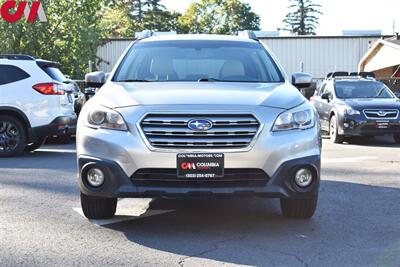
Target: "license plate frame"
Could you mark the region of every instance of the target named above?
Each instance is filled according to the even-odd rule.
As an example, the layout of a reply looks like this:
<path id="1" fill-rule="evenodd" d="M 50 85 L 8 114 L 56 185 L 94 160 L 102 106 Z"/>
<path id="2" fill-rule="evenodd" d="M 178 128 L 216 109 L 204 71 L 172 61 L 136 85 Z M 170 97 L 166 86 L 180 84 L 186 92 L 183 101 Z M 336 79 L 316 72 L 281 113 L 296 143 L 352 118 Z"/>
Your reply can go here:
<path id="1" fill-rule="evenodd" d="M 378 129 L 388 129 L 390 127 L 390 123 L 389 121 L 385 121 L 381 120 L 383 121 L 376 121 L 375 124 Z"/>
<path id="2" fill-rule="evenodd" d="M 184 179 L 211 179 L 222 178 L 224 177 L 225 159 L 225 155 L 222 153 L 183 153 L 177 155 L 177 177 Z"/>

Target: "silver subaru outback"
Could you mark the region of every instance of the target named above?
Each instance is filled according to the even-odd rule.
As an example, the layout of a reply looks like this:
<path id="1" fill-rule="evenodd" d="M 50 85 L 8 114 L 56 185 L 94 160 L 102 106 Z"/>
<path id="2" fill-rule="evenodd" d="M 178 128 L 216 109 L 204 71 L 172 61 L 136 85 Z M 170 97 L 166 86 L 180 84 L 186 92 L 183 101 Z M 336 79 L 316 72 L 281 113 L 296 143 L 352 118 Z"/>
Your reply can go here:
<path id="1" fill-rule="evenodd" d="M 279 198 L 283 215 L 295 218 L 309 218 L 313 216 L 317 203 L 320 180 L 320 159 L 321 151 L 320 128 L 315 111 L 297 88 L 310 86 L 311 76 L 295 72 L 290 81 L 280 65 L 265 45 L 258 40 L 252 32 L 246 31 L 237 36 L 199 35 L 182 35 L 152 36 L 151 32 L 144 32 L 124 54 L 109 77 L 101 72 L 87 74 L 86 81 L 89 86 L 102 86 L 96 95 L 85 105 L 79 117 L 77 137 L 77 151 L 82 208 L 86 217 L 92 219 L 114 217 L 118 198 L 163 197 L 175 198 L 188 197 L 230 197 L 251 196 Z"/>

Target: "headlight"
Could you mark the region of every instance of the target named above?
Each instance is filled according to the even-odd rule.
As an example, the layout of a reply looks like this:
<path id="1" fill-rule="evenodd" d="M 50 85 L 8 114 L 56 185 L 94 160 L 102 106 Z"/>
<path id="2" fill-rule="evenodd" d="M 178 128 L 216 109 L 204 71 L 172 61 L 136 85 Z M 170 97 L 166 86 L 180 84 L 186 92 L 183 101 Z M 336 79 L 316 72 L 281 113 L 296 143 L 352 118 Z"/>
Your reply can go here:
<path id="1" fill-rule="evenodd" d="M 117 112 L 110 109 L 102 108 L 100 109 L 96 109 L 90 112 L 89 113 L 87 119 L 87 126 L 93 128 L 97 128 L 112 129 L 116 130 L 127 131 L 128 129 L 126 124 L 124 120 L 121 115 Z"/>
<path id="2" fill-rule="evenodd" d="M 347 115 L 360 115 L 360 111 L 352 109 L 353 108 L 345 108 L 344 110 L 344 114 Z"/>
<path id="3" fill-rule="evenodd" d="M 315 123 L 315 119 L 314 112 L 311 108 L 309 109 L 300 110 L 292 111 L 288 111 L 279 115 L 273 126 L 272 131 L 281 131 L 299 129 L 308 129 L 314 127 Z"/>

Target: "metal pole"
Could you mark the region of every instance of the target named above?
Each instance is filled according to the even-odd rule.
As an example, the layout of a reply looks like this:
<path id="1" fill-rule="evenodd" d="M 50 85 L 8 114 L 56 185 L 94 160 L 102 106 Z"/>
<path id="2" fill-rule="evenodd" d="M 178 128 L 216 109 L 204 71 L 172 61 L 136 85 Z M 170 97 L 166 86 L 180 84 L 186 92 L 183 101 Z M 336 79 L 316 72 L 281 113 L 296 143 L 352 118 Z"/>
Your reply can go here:
<path id="1" fill-rule="evenodd" d="M 396 33 L 396 21 L 397 20 L 393 19 L 393 35 L 397 34 Z"/>

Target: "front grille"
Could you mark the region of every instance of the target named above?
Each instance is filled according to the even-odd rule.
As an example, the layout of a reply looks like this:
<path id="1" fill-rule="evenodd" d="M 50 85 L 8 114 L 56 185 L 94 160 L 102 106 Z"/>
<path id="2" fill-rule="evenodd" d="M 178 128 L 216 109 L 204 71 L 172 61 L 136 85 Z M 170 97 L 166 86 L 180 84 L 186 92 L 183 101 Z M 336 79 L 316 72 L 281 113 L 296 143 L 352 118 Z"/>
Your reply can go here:
<path id="1" fill-rule="evenodd" d="M 141 121 L 140 125 L 143 132 L 152 147 L 159 148 L 175 148 L 179 149 L 198 148 L 206 149 L 229 148 L 244 148 L 248 147 L 260 128 L 260 124 L 254 116 L 249 114 L 166 114 L 149 114 Z M 212 122 L 213 126 L 210 130 L 204 131 L 196 131 L 189 128 L 188 123 L 193 120 L 207 120 Z"/>
<path id="2" fill-rule="evenodd" d="M 372 119 L 395 119 L 397 118 L 399 114 L 399 110 L 393 109 L 388 110 L 386 109 L 366 109 L 365 111 L 364 109 L 364 114 L 367 118 Z"/>
<path id="3" fill-rule="evenodd" d="M 265 186 L 270 179 L 270 177 L 261 169 L 224 169 L 224 178 L 200 179 L 195 178 L 191 179 L 177 177 L 177 169 L 161 168 L 152 168 L 150 169 L 140 169 L 134 173 L 131 177 L 132 182 L 137 186 L 171 186 L 178 187 L 182 186 L 197 187 L 207 186 L 216 187 L 245 186 Z"/>

